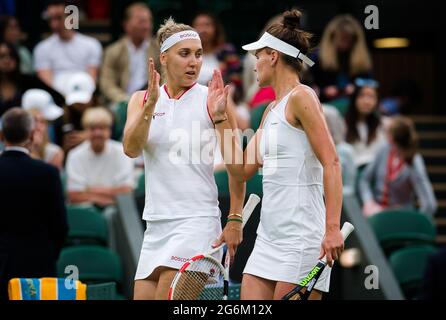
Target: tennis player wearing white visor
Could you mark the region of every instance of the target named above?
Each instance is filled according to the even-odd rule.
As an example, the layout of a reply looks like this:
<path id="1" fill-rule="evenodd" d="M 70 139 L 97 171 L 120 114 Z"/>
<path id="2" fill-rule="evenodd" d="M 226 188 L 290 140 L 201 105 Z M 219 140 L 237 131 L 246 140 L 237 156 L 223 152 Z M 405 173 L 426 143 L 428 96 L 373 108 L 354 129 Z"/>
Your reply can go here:
<path id="1" fill-rule="evenodd" d="M 317 96 L 311 88 L 300 83 L 299 75 L 305 63 L 310 67 L 314 64 L 306 55 L 310 46 L 309 39 L 310 35 L 300 29 L 299 24 L 301 13 L 297 10 L 284 12 L 281 21 L 270 26 L 259 40 L 242 48 L 254 53 L 257 59 L 256 70 L 260 88 L 271 84 L 276 94 L 276 99 L 266 108 L 260 127 L 244 152 L 242 165 L 226 163 L 230 175 L 242 182 L 248 180 L 263 166 L 263 194 L 261 214 L 255 245 L 244 270 L 241 295 L 241 299 L 280 299 L 308 274 L 319 258 L 325 255 L 330 266 L 343 250 L 343 238 L 340 232 L 340 216 L 342 204 L 342 186 L 340 165 L 336 150 L 325 121 L 322 108 Z M 330 268 L 326 268 L 311 294 L 309 299 L 321 299 L 322 293 L 329 291 Z M 234 153 L 242 152 L 236 142 L 236 137 L 232 136 L 225 144 L 232 143 Z M 215 126 L 219 132 L 230 129 L 230 125 L 224 122 Z M 219 109 L 223 115 L 225 110 Z M 276 139 L 269 139 L 274 135 Z"/>
<path id="2" fill-rule="evenodd" d="M 229 219 L 222 234 L 218 201 L 218 193 L 213 174 L 213 154 L 217 137 L 213 126 L 220 121 L 228 121 L 235 128 L 236 122 L 232 109 L 228 113 L 228 119 L 213 118 L 211 110 L 215 110 L 217 105 L 225 103 L 228 88 L 223 90 L 209 89 L 196 83 L 202 63 L 202 48 L 199 36 L 192 27 L 182 24 L 177 24 L 170 18 L 160 28 L 157 35 L 161 50 L 160 59 L 161 65 L 165 68 L 166 84 L 159 86 L 160 76 L 154 67 L 153 61 L 149 62 L 148 78 L 149 78 L 148 90 L 134 93 L 129 103 L 123 142 L 125 153 L 131 157 L 137 157 L 143 151 L 145 166 L 146 190 L 146 200 L 143 217 L 147 224 L 135 278 L 134 299 L 167 299 L 169 287 L 178 269 L 190 258 L 201 252 L 208 252 L 218 237 L 226 241 L 232 259 L 242 238 L 241 218 Z M 229 182 L 231 201 L 230 213 L 235 217 L 241 214 L 245 191 L 244 183 L 230 178 Z M 198 136 L 193 132 L 198 129 Z"/>

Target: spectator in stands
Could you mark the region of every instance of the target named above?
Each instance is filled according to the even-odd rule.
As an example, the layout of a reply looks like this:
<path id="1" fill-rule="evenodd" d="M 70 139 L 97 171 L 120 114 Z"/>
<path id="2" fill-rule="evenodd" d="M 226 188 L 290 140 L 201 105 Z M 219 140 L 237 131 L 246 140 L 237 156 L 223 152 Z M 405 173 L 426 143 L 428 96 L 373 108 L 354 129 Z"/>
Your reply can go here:
<path id="1" fill-rule="evenodd" d="M 26 47 L 21 44 L 21 30 L 18 22 L 16 18 L 11 16 L 0 16 L 0 42 L 6 42 L 12 44 L 16 49 L 19 55 L 20 59 L 20 71 L 25 74 L 29 74 L 33 73 L 32 57 L 30 51 Z"/>
<path id="2" fill-rule="evenodd" d="M 349 195 L 354 193 L 355 189 L 357 170 L 354 161 L 354 151 L 352 146 L 345 142 L 346 128 L 345 120 L 336 108 L 328 105 L 323 105 L 324 113 L 327 124 L 335 145 L 340 161 L 342 169 L 343 195 Z"/>
<path id="3" fill-rule="evenodd" d="M 378 112 L 379 99 L 378 94 L 378 83 L 373 80 L 357 79 L 355 82 L 356 87 L 350 99 L 350 104 L 346 116 L 347 130 L 346 141 L 354 147 L 355 155 L 355 163 L 358 167 L 362 167 L 374 159 L 375 155 L 381 144 L 385 142 L 384 123 Z"/>
<path id="4" fill-rule="evenodd" d="M 9 109 L 17 106 L 21 106 L 22 102 L 22 96 L 25 91 L 32 88 L 37 88 L 42 89 L 50 93 L 56 104 L 62 105 L 64 101 L 63 96 L 56 91 L 52 89 L 35 76 L 21 73 L 19 66 L 20 66 L 20 59 L 17 51 L 13 45 L 5 42 L 0 42 L 0 117 Z"/>
<path id="5" fill-rule="evenodd" d="M 63 193 L 59 172 L 55 167 L 30 157 L 28 148 L 32 139 L 32 133 L 34 125 L 32 115 L 20 108 L 12 108 L 3 115 L 2 122 L 2 134 L 6 147 L 5 151 L 0 157 L 0 207 L 0 300 L 7 300 L 7 286 L 9 279 L 16 277 L 29 278 L 56 277 L 56 263 L 68 231 Z"/>
<path id="6" fill-rule="evenodd" d="M 125 35 L 120 39 L 106 48 L 100 78 L 100 88 L 103 95 L 109 100 L 114 103 L 118 103 L 122 101 L 127 101 L 132 93 L 146 87 L 147 85 L 147 62 L 150 57 L 154 59 L 158 71 L 160 70 L 159 57 L 159 47 L 152 35 L 153 27 L 152 14 L 149 8 L 145 3 L 137 2 L 129 6 L 125 11 L 123 24 Z"/>
<path id="7" fill-rule="evenodd" d="M 417 135 L 412 121 L 408 118 L 400 116 L 396 116 L 390 120 L 387 132 L 387 138 L 388 142 L 379 150 L 374 160 L 365 168 L 360 180 L 359 188 L 361 198 L 363 202 L 363 211 L 366 216 L 370 216 L 385 209 L 404 208 L 414 208 L 417 199 L 420 211 L 430 215 L 434 214 L 437 208 L 437 204 L 431 183 L 428 177 L 422 156 L 417 151 Z"/>
<path id="8" fill-rule="evenodd" d="M 354 79 L 358 77 L 366 78 L 370 77 L 372 70 L 372 61 L 367 46 L 364 33 L 360 23 L 350 15 L 339 15 L 332 19 L 324 30 L 320 45 L 320 49 L 313 58 L 315 64 L 310 70 L 314 81 L 320 96 L 321 102 L 325 102 L 348 96 L 354 91 Z"/>
<path id="9" fill-rule="evenodd" d="M 233 104 L 236 111 L 238 126 L 242 130 L 248 128 L 250 117 L 248 106 L 243 101 L 242 70 L 242 63 L 238 54 L 235 48 L 232 44 L 226 42 L 225 32 L 222 24 L 214 14 L 207 12 L 201 12 L 196 15 L 192 23 L 192 27 L 199 33 L 202 43 L 203 48 L 202 65 L 200 73 L 197 82 L 203 85 L 207 85 L 211 79 L 214 70 L 220 70 L 223 76 L 224 82 L 232 86 L 229 102 Z"/>
<path id="10" fill-rule="evenodd" d="M 72 29 L 65 28 L 65 20 L 66 16 L 65 9 L 65 1 L 58 1 L 51 1 L 46 10 L 46 17 L 49 23 L 50 28 L 53 34 L 48 38 L 38 43 L 34 51 L 34 66 L 40 79 L 57 90 L 62 91 L 68 77 L 73 73 L 81 71 L 88 72 L 96 82 L 98 71 L 101 62 L 102 50 L 100 42 L 94 38 L 82 34 Z"/>
<path id="11" fill-rule="evenodd" d="M 55 105 L 50 95 L 46 91 L 38 89 L 30 89 L 24 93 L 22 101 L 22 107 L 33 115 L 34 119 L 35 125 L 30 153 L 33 158 L 38 159 L 55 166 L 60 170 L 63 170 L 64 154 L 62 149 L 55 144 L 50 142 L 48 131 L 48 122 L 56 120 L 63 115 L 63 110 L 60 106 Z"/>
<path id="12" fill-rule="evenodd" d="M 86 72 L 80 72 L 73 74 L 68 78 L 64 90 L 66 108 L 65 106 L 64 122 L 62 128 L 63 142 L 63 149 L 67 152 L 85 141 L 88 137 L 88 133 L 85 131 L 81 122 L 84 112 L 96 104 L 94 93 L 96 89 L 95 83 L 92 77 Z"/>
<path id="13" fill-rule="evenodd" d="M 212 78 L 213 70 L 220 70 L 222 74 L 225 84 L 229 83 L 235 86 L 234 101 L 238 104 L 243 97 L 243 90 L 241 78 L 242 74 L 242 64 L 235 48 L 232 44 L 226 42 L 223 26 L 216 16 L 208 12 L 204 12 L 196 15 L 192 23 L 192 27 L 199 33 L 202 43 L 203 48 L 202 65 L 201 71 L 197 82 L 203 85 L 207 85 Z"/>
<path id="14" fill-rule="evenodd" d="M 68 155 L 66 164 L 68 196 L 71 203 L 78 203 L 89 202 L 104 207 L 115 203 L 115 196 L 120 193 L 124 193 L 131 192 L 134 187 L 133 161 L 124 154 L 121 143 L 111 140 L 111 128 L 113 121 L 112 116 L 108 110 L 102 107 L 95 107 L 87 110 L 83 116 L 82 122 L 88 134 L 88 140 L 72 150 Z"/>

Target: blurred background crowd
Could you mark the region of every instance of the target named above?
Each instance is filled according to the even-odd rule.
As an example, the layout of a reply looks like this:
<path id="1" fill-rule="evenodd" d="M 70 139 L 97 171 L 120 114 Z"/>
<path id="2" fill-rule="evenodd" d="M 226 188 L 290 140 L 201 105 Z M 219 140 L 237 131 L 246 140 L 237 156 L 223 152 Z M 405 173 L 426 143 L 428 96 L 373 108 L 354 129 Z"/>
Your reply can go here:
<path id="1" fill-rule="evenodd" d="M 200 35 L 204 51 L 202 67 L 198 82 L 207 85 L 214 69 L 220 69 L 226 83 L 231 85 L 230 100 L 236 107 L 238 124 L 241 129 L 257 129 L 264 110 L 276 97 L 270 87 L 259 88 L 256 80 L 254 55 L 242 53 L 241 44 L 254 41 L 283 10 L 296 6 L 304 10 L 303 29 L 313 34 L 314 49 L 310 56 L 316 65 L 301 72 L 301 81 L 314 89 L 318 94 L 341 161 L 344 195 L 356 197 L 366 220 L 396 210 L 417 213 L 432 224 L 435 233 L 428 250 L 446 244 L 446 110 L 442 104 L 444 97 L 445 46 L 439 29 L 435 1 L 429 6 L 419 7 L 414 1 L 376 2 L 379 13 L 379 29 L 366 30 L 364 8 L 370 3 L 363 1 L 231 1 L 181 1 L 177 0 L 119 1 L 110 0 L 68 1 L 28 1 L 0 0 L 0 118 L 16 106 L 30 113 L 35 123 L 28 145 L 30 157 L 47 162 L 60 172 L 65 208 L 54 214 L 65 215 L 82 207 L 98 212 L 116 204 L 116 196 L 125 192 L 144 196 L 144 180 L 142 159 L 130 159 L 124 155 L 121 143 L 128 99 L 133 92 L 147 87 L 147 59 L 154 58 L 159 69 L 159 47 L 154 35 L 160 23 L 169 16 L 193 26 Z M 65 7 L 72 4 L 79 8 L 79 29 L 67 29 Z M 21 198 L 11 198 L 5 178 L 0 184 L 0 217 L 15 214 L 2 209 L 3 203 Z M 10 225 L 0 223 L 0 258 L 4 249 L 1 241 L 17 229 L 10 218 Z M 216 182 L 222 190 L 226 173 L 221 159 L 215 159 Z M 4 287 L 14 272 L 0 265 L 0 285 Z M 7 176 L 7 166 L 0 163 L 0 179 Z M 25 188 L 20 184 L 16 190 L 26 202 Z M 12 141 L 3 135 L 0 152 Z M 53 228 L 66 228 L 66 219 L 55 219 L 61 224 Z M 38 273 L 31 272 L 20 277 L 43 276 Z M 51 258 L 56 261 L 59 256 L 59 247 Z M 254 188 L 262 188 L 258 179 Z"/>

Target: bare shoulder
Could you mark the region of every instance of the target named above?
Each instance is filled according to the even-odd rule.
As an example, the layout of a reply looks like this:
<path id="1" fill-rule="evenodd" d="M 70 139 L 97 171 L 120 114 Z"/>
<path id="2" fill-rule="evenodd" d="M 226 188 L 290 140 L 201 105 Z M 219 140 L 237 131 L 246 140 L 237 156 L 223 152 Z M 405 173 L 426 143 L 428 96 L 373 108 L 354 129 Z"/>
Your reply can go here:
<path id="1" fill-rule="evenodd" d="M 293 110 L 297 111 L 302 110 L 308 110 L 313 111 L 318 110 L 323 111 L 317 95 L 314 90 L 310 87 L 305 85 L 300 85 L 294 89 L 290 96 L 290 104 Z"/>
<path id="2" fill-rule="evenodd" d="M 146 91 L 144 90 L 141 90 L 134 92 L 131 97 L 128 104 L 130 106 L 136 105 L 140 105 L 144 102 L 143 101 L 145 94 Z"/>

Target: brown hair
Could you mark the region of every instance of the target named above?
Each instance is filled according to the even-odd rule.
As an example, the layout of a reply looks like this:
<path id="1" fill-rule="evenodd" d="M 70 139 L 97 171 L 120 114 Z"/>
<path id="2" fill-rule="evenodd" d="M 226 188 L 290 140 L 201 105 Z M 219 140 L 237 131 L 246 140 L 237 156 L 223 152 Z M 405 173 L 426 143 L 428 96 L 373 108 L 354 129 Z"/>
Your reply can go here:
<path id="1" fill-rule="evenodd" d="M 403 153 L 404 159 L 408 164 L 412 164 L 413 159 L 417 151 L 418 143 L 418 138 L 413 121 L 406 117 L 401 116 L 397 116 L 392 119 L 388 129 L 393 141 L 397 147 L 399 151 Z"/>
<path id="2" fill-rule="evenodd" d="M 149 7 L 146 3 L 142 2 L 131 3 L 125 10 L 124 13 L 123 21 L 126 22 L 131 18 L 132 14 L 135 9 L 146 10 L 152 15 L 152 13 Z"/>
<path id="3" fill-rule="evenodd" d="M 161 25 L 157 33 L 157 41 L 160 47 L 161 47 L 162 43 L 169 37 L 176 33 L 183 31 L 191 30 L 195 31 L 195 29 L 188 25 L 179 23 L 176 23 L 172 17 L 169 18 L 165 20 L 163 25 Z"/>
<path id="4" fill-rule="evenodd" d="M 300 21 L 302 14 L 299 10 L 293 9 L 282 13 L 282 22 L 275 23 L 267 28 L 266 32 L 287 43 L 299 49 L 303 54 L 307 55 L 311 48 L 310 40 L 312 36 L 311 34 L 300 29 Z M 280 55 L 286 65 L 288 65 L 297 72 L 299 72 L 303 69 L 303 65 L 302 61 L 296 58 L 280 53 Z"/>
<path id="5" fill-rule="evenodd" d="M 212 46 L 214 47 L 218 47 L 224 44 L 226 40 L 225 30 L 224 29 L 223 25 L 216 15 L 210 12 L 206 11 L 202 11 L 195 15 L 194 20 L 193 18 L 192 25 L 196 24 L 195 23 L 195 21 L 198 17 L 203 16 L 208 17 L 211 21 L 215 29 L 215 34 L 213 39 L 212 40 Z"/>

